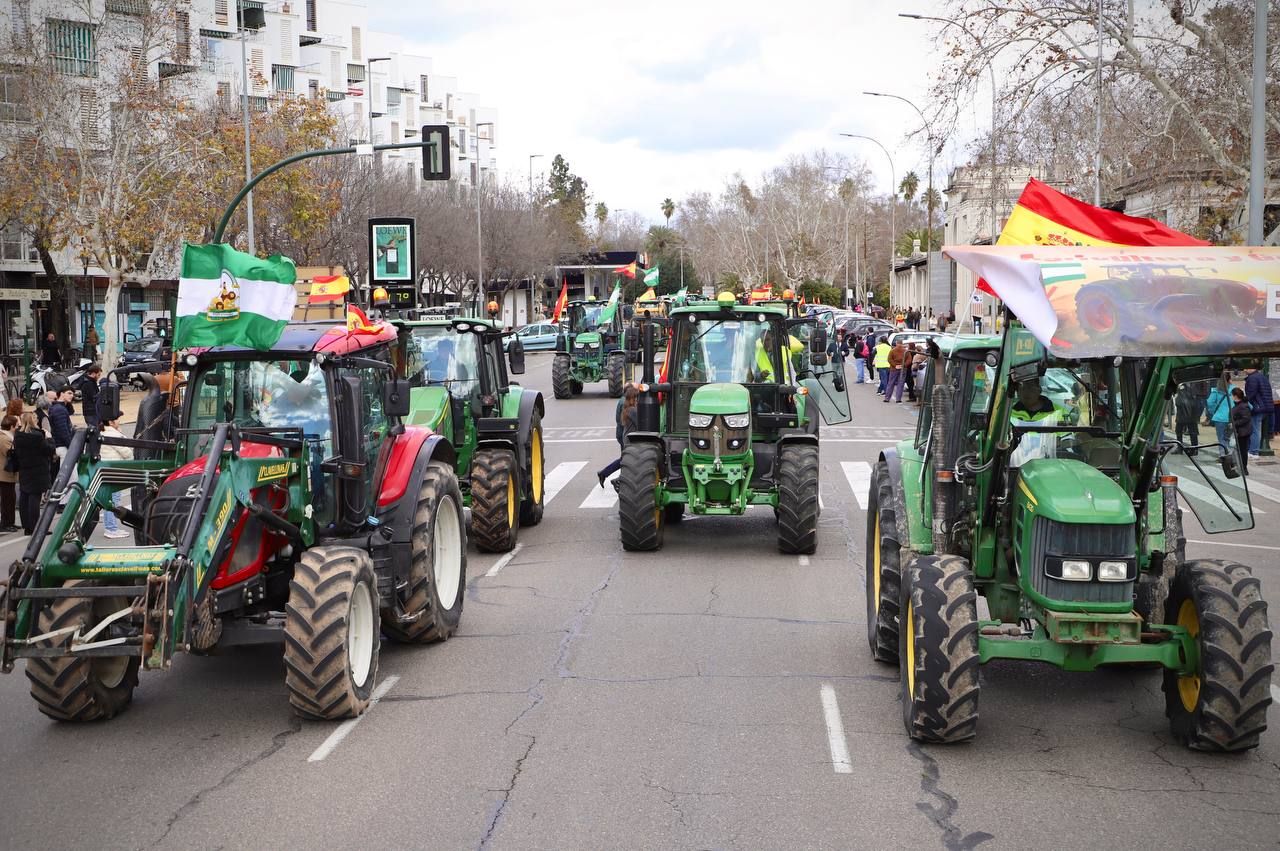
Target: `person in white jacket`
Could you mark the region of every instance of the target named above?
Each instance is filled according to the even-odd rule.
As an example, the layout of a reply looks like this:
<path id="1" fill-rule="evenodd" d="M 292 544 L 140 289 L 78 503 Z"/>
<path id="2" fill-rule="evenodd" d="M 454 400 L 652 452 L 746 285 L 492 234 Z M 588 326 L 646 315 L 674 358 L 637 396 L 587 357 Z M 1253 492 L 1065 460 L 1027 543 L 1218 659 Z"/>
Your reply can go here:
<path id="1" fill-rule="evenodd" d="M 121 539 L 130 537 L 130 533 L 124 529 L 116 515 L 109 511 L 103 510 L 102 515 L 105 537 L 111 539 Z M 127 447 L 103 444 L 100 449 L 100 455 L 103 460 L 111 461 L 132 460 L 132 456 Z M 117 429 L 117 420 L 113 419 L 101 426 L 100 433 L 103 437 L 120 438 L 126 437 Z M 113 495 L 113 504 L 119 507 L 122 503 L 123 491 L 116 491 Z"/>

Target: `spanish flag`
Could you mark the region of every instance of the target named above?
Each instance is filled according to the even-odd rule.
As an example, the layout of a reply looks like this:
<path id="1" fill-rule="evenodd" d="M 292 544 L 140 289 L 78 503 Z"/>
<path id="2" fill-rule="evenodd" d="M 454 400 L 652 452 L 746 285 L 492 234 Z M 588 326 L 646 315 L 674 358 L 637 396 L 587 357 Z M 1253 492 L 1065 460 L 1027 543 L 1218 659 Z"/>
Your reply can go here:
<path id="1" fill-rule="evenodd" d="M 1151 219 L 1129 216 L 1085 203 L 1062 193 L 1034 178 L 1030 178 L 995 244 L 1018 246 L 1192 246 L 1209 244 Z M 997 295 L 984 280 L 979 280 L 978 288 L 992 295 Z"/>
<path id="2" fill-rule="evenodd" d="M 748 303 L 753 304 L 764 301 L 772 300 L 773 296 L 772 285 L 767 284 L 759 288 L 753 288 L 750 292 L 748 298 Z"/>
<path id="3" fill-rule="evenodd" d="M 561 315 L 567 303 L 567 277 L 563 279 L 562 289 L 555 305 L 551 319 L 551 323 L 558 323 Z"/>
<path id="4" fill-rule="evenodd" d="M 353 304 L 348 304 L 346 314 L 348 334 L 364 334 L 379 333 L 380 329 L 379 324 L 371 321 L 361 308 Z"/>
<path id="5" fill-rule="evenodd" d="M 348 277 L 344 275 L 334 276 L 317 276 L 313 278 L 307 304 L 317 304 L 343 301 L 350 289 L 350 282 Z"/>
<path id="6" fill-rule="evenodd" d="M 626 266 L 618 267 L 613 270 L 615 274 L 620 274 L 634 280 L 636 278 L 638 265 L 636 261 L 634 261 Z"/>

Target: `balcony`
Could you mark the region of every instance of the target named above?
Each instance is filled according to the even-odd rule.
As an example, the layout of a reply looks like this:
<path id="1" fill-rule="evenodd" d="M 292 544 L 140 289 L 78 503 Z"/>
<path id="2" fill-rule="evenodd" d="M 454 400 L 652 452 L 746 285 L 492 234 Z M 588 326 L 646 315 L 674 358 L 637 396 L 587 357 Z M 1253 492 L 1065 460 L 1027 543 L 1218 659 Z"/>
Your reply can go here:
<path id="1" fill-rule="evenodd" d="M 158 77 L 162 80 L 186 74 L 193 73 L 197 70 L 197 66 L 190 64 L 160 61 L 158 64 Z"/>

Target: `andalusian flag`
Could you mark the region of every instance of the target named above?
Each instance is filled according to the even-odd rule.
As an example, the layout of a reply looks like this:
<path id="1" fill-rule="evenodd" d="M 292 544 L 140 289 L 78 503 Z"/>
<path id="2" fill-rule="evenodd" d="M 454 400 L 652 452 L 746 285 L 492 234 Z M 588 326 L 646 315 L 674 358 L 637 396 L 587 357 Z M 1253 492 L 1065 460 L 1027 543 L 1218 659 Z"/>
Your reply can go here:
<path id="1" fill-rule="evenodd" d="M 643 282 L 646 286 L 653 287 L 657 286 L 659 282 L 660 269 L 657 265 L 644 271 Z"/>
<path id="2" fill-rule="evenodd" d="M 621 289 L 621 285 L 615 285 L 606 306 L 601 312 L 597 321 L 598 327 L 607 325 L 612 322 L 614 316 L 617 310 L 620 299 Z"/>
<path id="3" fill-rule="evenodd" d="M 996 245 L 1031 246 L 1192 246 L 1209 244 L 1151 219 L 1134 217 L 1091 205 L 1061 193 L 1035 178 L 1030 178 L 1012 211 L 997 241 Z M 980 278 L 978 288 L 992 295 L 997 294 Z"/>
<path id="4" fill-rule="evenodd" d="M 350 289 L 350 283 L 348 277 L 344 275 L 336 276 L 317 276 L 313 278 L 308 298 L 308 304 L 330 303 L 344 301 Z"/>
<path id="5" fill-rule="evenodd" d="M 178 292 L 174 346 L 180 348 L 231 345 L 267 350 L 277 342 L 294 310 L 296 299 L 294 261 L 278 255 L 263 259 L 238 251 L 225 244 L 195 245 L 187 244 L 184 249 Z"/>

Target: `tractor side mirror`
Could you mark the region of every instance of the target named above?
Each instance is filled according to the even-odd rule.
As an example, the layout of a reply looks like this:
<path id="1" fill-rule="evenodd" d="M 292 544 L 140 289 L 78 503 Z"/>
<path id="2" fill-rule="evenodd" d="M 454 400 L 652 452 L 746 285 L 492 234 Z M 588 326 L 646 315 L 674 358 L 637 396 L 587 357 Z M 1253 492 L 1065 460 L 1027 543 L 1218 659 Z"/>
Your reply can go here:
<path id="1" fill-rule="evenodd" d="M 510 372 L 515 375 L 519 375 L 524 374 L 526 369 L 525 358 L 525 352 L 523 344 L 518 338 L 513 337 L 509 343 L 508 354 Z"/>
<path id="2" fill-rule="evenodd" d="M 385 416 L 399 418 L 407 417 L 410 413 L 410 384 L 407 379 L 399 378 L 390 378 L 385 383 L 383 389 L 383 405 Z"/>
<path id="3" fill-rule="evenodd" d="M 361 403 L 362 393 L 360 379 L 354 376 L 345 376 L 338 382 L 339 394 L 337 410 L 338 439 L 343 461 L 350 464 L 361 465 L 366 461 L 365 444 L 365 413 Z M 384 404 L 388 403 L 390 394 L 384 391 Z"/>
<path id="4" fill-rule="evenodd" d="M 811 354 L 816 355 L 821 354 L 825 356 L 828 344 L 827 328 L 821 324 L 816 324 L 813 328 L 810 337 L 810 350 Z"/>

